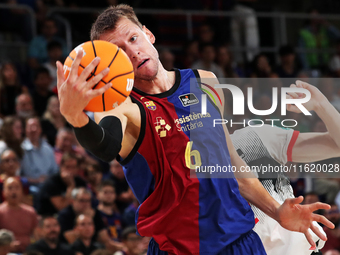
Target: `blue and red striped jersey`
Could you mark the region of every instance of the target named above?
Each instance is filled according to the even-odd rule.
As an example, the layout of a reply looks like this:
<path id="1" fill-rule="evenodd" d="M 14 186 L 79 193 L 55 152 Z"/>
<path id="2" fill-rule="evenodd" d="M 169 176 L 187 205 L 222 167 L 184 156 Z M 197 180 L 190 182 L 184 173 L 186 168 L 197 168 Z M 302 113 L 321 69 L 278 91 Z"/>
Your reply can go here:
<path id="1" fill-rule="evenodd" d="M 137 103 L 141 112 L 141 131 L 136 144 L 131 153 L 121 161 L 127 181 L 140 204 L 136 214 L 136 222 L 137 230 L 140 235 L 153 237 L 158 244 L 161 250 L 166 251 L 170 254 L 216 254 L 222 251 L 229 244 L 252 229 L 254 225 L 254 215 L 248 203 L 240 194 L 237 182 L 232 172 L 227 173 L 228 177 L 195 172 L 196 167 L 213 166 L 231 166 L 230 158 L 225 135 L 222 125 L 213 126 L 213 119 L 221 119 L 221 115 L 213 103 L 207 100 L 207 114 L 202 116 L 200 103 L 202 92 L 200 84 L 197 80 L 198 72 L 190 69 L 184 70 L 176 70 L 176 82 L 170 90 L 156 95 L 149 95 L 134 88 L 131 94 L 132 101 Z"/>

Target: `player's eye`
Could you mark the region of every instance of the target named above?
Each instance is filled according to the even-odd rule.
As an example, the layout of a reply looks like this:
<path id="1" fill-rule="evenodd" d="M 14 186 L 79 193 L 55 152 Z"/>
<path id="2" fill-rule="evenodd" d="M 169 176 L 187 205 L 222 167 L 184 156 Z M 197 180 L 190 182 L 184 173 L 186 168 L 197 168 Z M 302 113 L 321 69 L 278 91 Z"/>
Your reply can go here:
<path id="1" fill-rule="evenodd" d="M 130 40 L 132 42 L 136 40 L 137 38 L 137 36 L 132 36 Z"/>

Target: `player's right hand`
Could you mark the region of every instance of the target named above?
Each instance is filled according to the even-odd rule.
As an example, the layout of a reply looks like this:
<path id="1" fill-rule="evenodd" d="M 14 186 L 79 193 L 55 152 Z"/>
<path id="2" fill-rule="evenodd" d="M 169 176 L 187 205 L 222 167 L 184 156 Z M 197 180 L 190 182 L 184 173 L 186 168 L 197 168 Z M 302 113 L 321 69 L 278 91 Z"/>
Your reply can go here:
<path id="1" fill-rule="evenodd" d="M 96 57 L 82 72 L 78 77 L 78 69 L 83 55 L 83 51 L 78 51 L 77 55 L 72 64 L 69 75 L 66 80 L 63 71 L 63 65 L 57 60 L 57 83 L 58 95 L 60 103 L 60 111 L 62 114 L 70 124 L 76 127 L 84 126 L 88 122 L 88 118 L 83 111 L 89 102 L 94 98 L 102 94 L 111 87 L 111 82 L 98 89 L 93 90 L 92 88 L 104 77 L 108 74 L 109 68 L 105 69 L 94 77 L 87 81 L 88 78 L 100 61 L 100 58 Z"/>
<path id="2" fill-rule="evenodd" d="M 311 93 L 311 97 L 309 101 L 303 104 L 304 107 L 309 111 L 315 111 L 319 106 L 320 108 L 320 104 L 328 101 L 326 97 L 322 94 L 318 88 L 306 82 L 305 82 L 298 80 L 297 82 L 296 80 L 296 84 L 297 85 L 293 84 L 289 87 L 294 88 L 302 88 L 306 89 Z M 300 93 L 289 92 L 288 94 L 287 92 L 287 98 L 294 99 L 304 98 L 306 94 Z M 291 105 L 287 104 L 287 110 L 292 112 L 301 113 L 301 110 L 295 105 Z"/>

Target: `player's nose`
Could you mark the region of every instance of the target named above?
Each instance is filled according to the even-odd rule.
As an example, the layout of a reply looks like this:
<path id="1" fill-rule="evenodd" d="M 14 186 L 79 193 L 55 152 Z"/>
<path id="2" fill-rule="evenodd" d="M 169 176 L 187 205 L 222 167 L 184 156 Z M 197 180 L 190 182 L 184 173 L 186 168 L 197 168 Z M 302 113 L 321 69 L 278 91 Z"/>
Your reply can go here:
<path id="1" fill-rule="evenodd" d="M 127 53 L 129 57 L 131 60 L 134 59 L 139 58 L 137 57 L 141 54 L 140 53 L 139 51 L 135 49 L 129 48 L 128 50 L 127 48 Z"/>

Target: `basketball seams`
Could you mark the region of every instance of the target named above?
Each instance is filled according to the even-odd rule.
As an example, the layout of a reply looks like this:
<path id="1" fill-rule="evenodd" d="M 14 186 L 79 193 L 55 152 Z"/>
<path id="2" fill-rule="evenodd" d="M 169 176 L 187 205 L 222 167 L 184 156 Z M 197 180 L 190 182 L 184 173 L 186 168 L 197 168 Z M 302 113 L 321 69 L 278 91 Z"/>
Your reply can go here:
<path id="1" fill-rule="evenodd" d="M 107 83 L 111 83 L 114 79 L 121 77 L 123 78 L 122 79 L 118 79 L 117 84 L 117 87 L 115 87 L 111 86 L 112 92 L 110 92 L 114 98 L 115 96 L 114 92 L 120 95 L 124 98 L 127 98 L 129 95 L 129 93 L 125 94 L 124 91 L 125 91 L 124 82 L 128 81 L 129 83 L 129 79 L 130 75 L 128 78 L 122 77 L 130 74 L 133 74 L 133 68 L 131 71 L 119 74 L 118 75 L 116 70 L 117 75 L 111 78 L 108 82 L 104 81 L 104 78 L 102 79 L 96 84 L 92 87 L 92 89 L 96 89 L 96 88 L 101 81 L 105 86 Z M 120 53 L 124 53 L 123 50 L 122 52 L 118 46 L 117 49 L 108 66 L 106 67 L 110 68 L 112 67 L 115 60 L 119 59 Z M 109 98 L 105 98 L 105 92 L 101 94 L 102 111 L 106 111 L 106 101 L 110 102 L 111 101 L 111 97 Z M 98 47 L 101 46 L 95 42 L 97 41 L 91 41 L 91 45 L 87 45 L 90 47 L 87 49 L 91 51 L 91 46 L 93 51 L 94 57 L 95 57 L 99 56 L 97 55 L 96 46 Z M 98 70 L 98 65 L 97 65 L 87 78 L 86 81 L 90 81 L 89 80 L 97 75 L 96 73 Z M 75 59 L 71 55 L 72 52 L 67 56 L 73 63 Z M 79 68 L 80 66 L 83 70 L 87 67 L 80 63 L 79 62 Z M 122 93 L 120 89 L 124 90 Z M 99 51 L 98 54 L 100 53 L 101 55 L 101 51 Z M 82 72 L 80 68 L 79 72 Z M 106 56 L 105 59 L 107 60 Z M 119 67 L 118 70 L 120 69 Z M 101 101 L 97 102 L 98 103 Z"/>
<path id="2" fill-rule="evenodd" d="M 133 71 L 134 70 L 121 74 L 115 76 L 108 81 L 108 83 L 117 78 L 125 75 L 131 74 Z"/>
<path id="3" fill-rule="evenodd" d="M 102 94 L 102 99 L 103 111 L 105 111 L 105 93 Z"/>
<path id="4" fill-rule="evenodd" d="M 116 76 L 112 78 L 109 82 L 105 82 L 105 81 L 101 79 L 100 82 L 98 82 L 92 89 L 95 89 L 99 83 L 102 82 L 106 85 L 106 84 L 110 82 L 114 79 L 122 76 L 127 75 L 133 72 L 134 71 L 132 71 L 122 74 Z M 110 88 L 124 97 L 127 98 L 128 96 L 124 94 L 115 88 L 111 86 Z M 105 93 L 102 94 L 103 108 L 105 112 L 105 104 L 104 95 Z M 92 72 L 91 75 L 87 78 L 86 82 L 87 81 L 91 78 L 95 76 Z M 84 66 L 83 67 L 80 63 L 80 67 L 84 69 L 85 69 Z"/>
<path id="5" fill-rule="evenodd" d="M 108 66 L 110 68 L 111 65 L 114 61 L 120 50 L 119 46 L 116 52 L 116 53 Z"/>
<path id="6" fill-rule="evenodd" d="M 91 39 L 91 41 L 92 47 L 94 52 L 94 56 L 97 57 L 97 55 L 94 43 Z M 94 75 L 96 73 L 98 65 L 97 65 L 94 70 Z"/>

